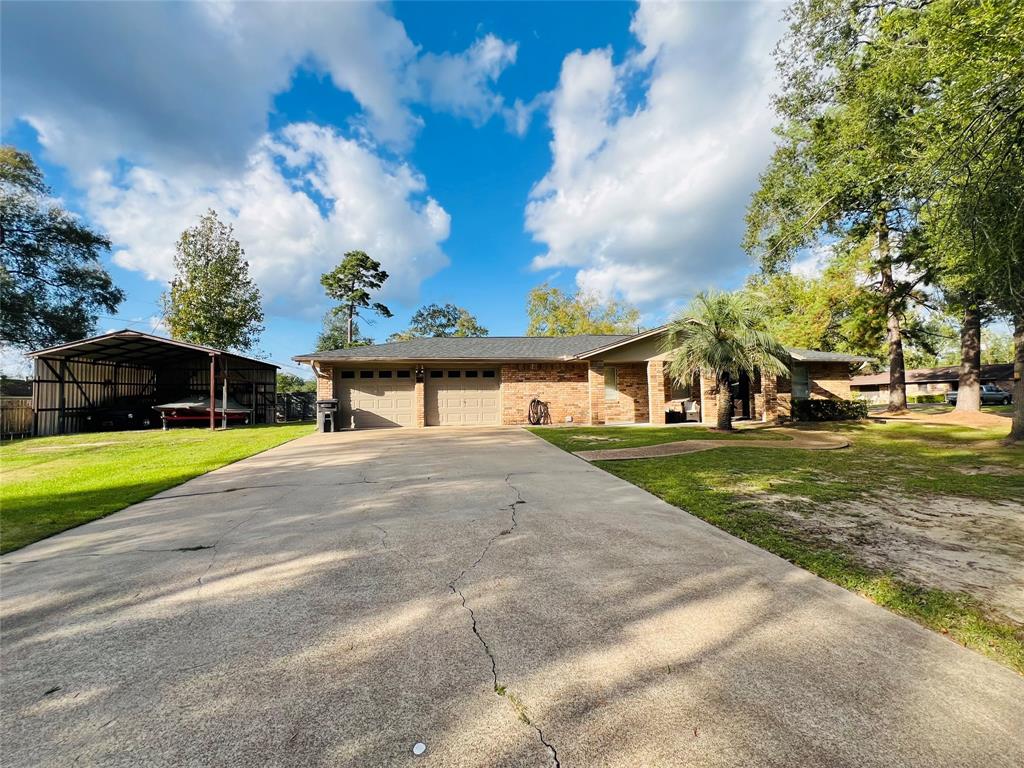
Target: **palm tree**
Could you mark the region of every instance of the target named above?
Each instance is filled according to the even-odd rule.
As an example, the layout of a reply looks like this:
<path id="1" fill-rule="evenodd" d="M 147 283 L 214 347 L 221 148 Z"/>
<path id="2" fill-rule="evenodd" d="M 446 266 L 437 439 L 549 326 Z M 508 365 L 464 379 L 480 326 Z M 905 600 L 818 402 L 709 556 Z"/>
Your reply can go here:
<path id="1" fill-rule="evenodd" d="M 749 292 L 740 291 L 729 293 L 712 291 L 698 293 L 689 306 L 671 322 L 667 339 L 667 347 L 672 353 L 669 369 L 670 375 L 681 384 L 690 383 L 695 375 L 713 373 L 718 383 L 717 408 L 717 428 L 731 431 L 732 410 L 731 385 L 744 372 L 752 379 L 758 369 L 762 375 L 776 375 L 787 371 L 788 352 L 765 328 L 757 297 Z"/>

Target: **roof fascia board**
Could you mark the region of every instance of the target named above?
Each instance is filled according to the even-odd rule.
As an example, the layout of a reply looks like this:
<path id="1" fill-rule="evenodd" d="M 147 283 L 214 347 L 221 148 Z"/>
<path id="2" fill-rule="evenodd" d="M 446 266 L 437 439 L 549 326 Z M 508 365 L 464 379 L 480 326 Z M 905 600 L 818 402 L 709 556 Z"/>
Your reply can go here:
<path id="1" fill-rule="evenodd" d="M 295 356 L 291 360 L 302 363 L 322 363 L 358 365 L 362 363 L 415 364 L 427 365 L 432 364 L 471 364 L 475 365 L 498 364 L 540 363 L 583 362 L 567 356 L 557 357 L 529 358 L 421 358 L 369 357 L 341 357 Z"/>

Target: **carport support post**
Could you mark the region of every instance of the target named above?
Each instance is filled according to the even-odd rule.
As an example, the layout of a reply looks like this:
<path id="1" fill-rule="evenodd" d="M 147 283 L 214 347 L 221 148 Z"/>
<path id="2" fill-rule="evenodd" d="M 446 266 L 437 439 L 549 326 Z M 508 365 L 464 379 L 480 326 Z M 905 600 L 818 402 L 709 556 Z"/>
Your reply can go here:
<path id="1" fill-rule="evenodd" d="M 227 421 L 226 404 L 228 393 L 228 386 L 227 367 L 226 360 L 222 360 L 222 375 L 223 379 L 222 390 L 222 428 L 227 430 Z"/>
<path id="2" fill-rule="evenodd" d="M 65 358 L 61 358 L 58 377 L 59 379 L 59 415 L 58 434 L 64 434 L 65 430 L 66 408 L 65 383 L 67 367 L 67 362 Z"/>
<path id="3" fill-rule="evenodd" d="M 209 391 L 209 426 L 210 430 L 215 430 L 215 365 L 216 357 L 214 353 L 210 353 Z"/>

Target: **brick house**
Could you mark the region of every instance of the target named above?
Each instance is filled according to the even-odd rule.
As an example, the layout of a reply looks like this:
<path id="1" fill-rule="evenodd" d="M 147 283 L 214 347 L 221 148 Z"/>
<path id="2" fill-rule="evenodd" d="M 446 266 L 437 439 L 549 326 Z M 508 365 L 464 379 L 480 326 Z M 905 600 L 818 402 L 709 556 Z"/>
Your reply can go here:
<path id="1" fill-rule="evenodd" d="M 535 337 L 423 338 L 295 356 L 293 360 L 313 366 L 319 399 L 338 398 L 341 426 L 519 425 L 528 423 L 529 403 L 536 398 L 548 404 L 551 423 L 597 424 L 666 423 L 672 411 L 687 413 L 708 423 L 715 423 L 717 390 L 714 378 L 703 376 L 684 386 L 672 381 L 667 372 L 672 353 L 665 349 L 666 327 L 634 335 Z M 790 348 L 789 376 L 743 378 L 732 387 L 736 417 L 769 422 L 790 416 L 790 401 L 798 397 L 850 399 L 851 366 L 868 360 L 857 356 Z"/>
<path id="2" fill-rule="evenodd" d="M 959 385 L 959 366 L 943 366 L 941 367 L 910 369 L 906 370 L 906 393 L 909 398 L 938 395 L 943 396 L 948 392 L 957 390 Z M 854 376 L 850 383 L 853 396 L 874 403 L 880 403 L 888 401 L 889 379 L 889 372 Z M 1013 363 L 1007 364 L 985 364 L 980 367 L 980 384 L 993 384 L 1009 392 L 1013 391 Z"/>

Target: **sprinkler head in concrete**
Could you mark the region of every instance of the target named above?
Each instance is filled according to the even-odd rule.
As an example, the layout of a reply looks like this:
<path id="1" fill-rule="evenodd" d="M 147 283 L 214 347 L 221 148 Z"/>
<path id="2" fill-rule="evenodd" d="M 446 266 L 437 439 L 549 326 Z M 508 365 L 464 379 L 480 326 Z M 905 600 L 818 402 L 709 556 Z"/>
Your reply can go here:
<path id="1" fill-rule="evenodd" d="M 419 756 L 425 753 L 426 749 L 425 743 L 421 742 L 416 742 L 412 748 L 412 752 L 415 756 Z"/>

